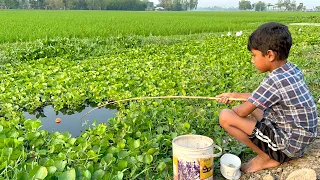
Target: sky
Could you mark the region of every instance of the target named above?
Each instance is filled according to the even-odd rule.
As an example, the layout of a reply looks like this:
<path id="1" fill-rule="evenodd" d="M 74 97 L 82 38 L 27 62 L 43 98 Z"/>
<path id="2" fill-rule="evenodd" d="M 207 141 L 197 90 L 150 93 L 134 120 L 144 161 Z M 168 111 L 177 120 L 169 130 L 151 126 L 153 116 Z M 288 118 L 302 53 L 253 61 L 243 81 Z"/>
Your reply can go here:
<path id="1" fill-rule="evenodd" d="M 206 7 L 213 6 L 230 7 L 237 7 L 238 5 L 239 0 L 198 0 L 198 7 Z M 307 9 L 313 9 L 313 7 L 318 6 L 320 6 L 320 0 L 296 0 L 297 5 L 298 4 L 303 2 Z M 262 1 L 266 3 L 269 3 L 274 4 L 278 2 L 278 0 L 260 0 Z M 148 0 L 154 2 L 156 3 L 154 4 L 158 4 L 159 1 L 157 0 Z M 250 0 L 252 4 L 253 3 L 258 2 L 259 0 Z"/>

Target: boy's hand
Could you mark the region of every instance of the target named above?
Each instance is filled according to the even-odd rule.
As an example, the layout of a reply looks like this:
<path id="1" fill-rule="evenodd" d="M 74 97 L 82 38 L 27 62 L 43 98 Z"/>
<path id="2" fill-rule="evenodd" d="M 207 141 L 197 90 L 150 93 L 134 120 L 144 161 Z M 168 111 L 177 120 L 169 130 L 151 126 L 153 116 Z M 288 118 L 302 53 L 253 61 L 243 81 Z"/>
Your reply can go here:
<path id="1" fill-rule="evenodd" d="M 228 99 L 230 98 L 237 98 L 237 97 L 236 93 L 223 93 L 221 94 L 216 96 L 217 98 L 221 98 L 216 101 L 220 103 L 230 104 L 232 101 Z"/>

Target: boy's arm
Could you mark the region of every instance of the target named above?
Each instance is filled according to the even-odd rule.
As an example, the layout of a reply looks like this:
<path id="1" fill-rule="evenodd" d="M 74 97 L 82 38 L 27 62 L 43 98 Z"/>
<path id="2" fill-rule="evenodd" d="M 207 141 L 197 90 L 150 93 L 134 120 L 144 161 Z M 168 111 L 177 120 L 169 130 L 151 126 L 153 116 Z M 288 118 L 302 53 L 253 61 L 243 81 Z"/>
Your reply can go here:
<path id="1" fill-rule="evenodd" d="M 248 98 L 253 94 L 249 93 L 236 93 L 239 99 L 240 98 Z"/>
<path id="2" fill-rule="evenodd" d="M 253 104 L 251 102 L 245 101 L 245 102 L 237 106 L 234 106 L 232 109 L 235 113 L 241 117 L 246 117 L 252 113 L 257 107 Z M 232 102 L 233 101 L 228 100 L 228 98 L 237 98 L 248 99 L 253 94 L 249 93 L 224 93 L 219 95 L 216 97 L 222 98 L 216 101 L 228 104 Z"/>
<path id="3" fill-rule="evenodd" d="M 245 102 L 241 104 L 236 106 L 233 106 L 232 109 L 238 116 L 242 117 L 246 117 L 252 113 L 257 107 L 253 104 L 249 102 Z"/>
<path id="4" fill-rule="evenodd" d="M 232 102 L 233 101 L 228 100 L 228 98 L 235 98 L 248 99 L 251 95 L 251 93 L 223 93 L 215 97 L 222 98 L 218 100 L 217 101 L 221 103 L 225 103 L 228 104 Z M 246 102 L 245 100 L 244 102 Z"/>

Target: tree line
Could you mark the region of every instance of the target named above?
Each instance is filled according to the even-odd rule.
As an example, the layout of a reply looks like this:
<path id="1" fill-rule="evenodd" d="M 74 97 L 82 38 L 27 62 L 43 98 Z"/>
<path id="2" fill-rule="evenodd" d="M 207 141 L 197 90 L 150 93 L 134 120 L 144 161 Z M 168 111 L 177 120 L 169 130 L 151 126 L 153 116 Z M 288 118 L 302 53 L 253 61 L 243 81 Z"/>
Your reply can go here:
<path id="1" fill-rule="evenodd" d="M 148 0 L 0 0 L 0 8 L 3 9 L 60 9 L 83 10 L 135 10 L 140 11 L 152 6 L 153 8 L 153 2 L 149 2 Z"/>
<path id="2" fill-rule="evenodd" d="M 0 9 L 59 9 L 82 10 L 126 10 L 135 11 L 154 10 L 154 3 L 147 0 L 0 0 Z M 278 3 L 273 4 L 260 1 L 256 3 L 252 3 L 248 0 L 239 0 L 239 10 L 247 10 L 264 11 L 268 10 L 291 11 L 302 11 L 307 10 L 303 3 L 297 4 L 295 0 L 278 0 Z M 198 0 L 158 0 L 159 2 L 158 7 L 162 7 L 166 10 L 173 11 L 185 11 L 197 9 Z M 320 12 L 320 5 L 314 8 Z"/>
<path id="3" fill-rule="evenodd" d="M 167 10 L 180 11 L 184 11 L 196 9 L 198 4 L 198 0 L 159 0 L 159 5 L 157 5 L 163 7 Z"/>
<path id="4" fill-rule="evenodd" d="M 239 9 L 242 10 L 250 10 L 254 9 L 256 11 L 264 11 L 268 10 L 281 11 L 305 11 L 306 9 L 306 8 L 303 3 L 302 3 L 296 4 L 298 3 L 294 0 L 278 0 L 278 2 L 274 4 L 268 3 L 266 3 L 262 1 L 260 1 L 256 3 L 252 3 L 248 0 L 240 0 L 239 3 Z M 318 7 L 315 7 L 315 10 L 320 11 L 320 6 L 316 6 Z"/>
<path id="5" fill-rule="evenodd" d="M 135 11 L 154 10 L 154 3 L 147 0 L 0 0 L 0 9 L 59 9 L 82 10 L 126 10 Z M 182 11 L 196 9 L 199 0 L 159 0 L 158 6 L 162 6 L 165 10 Z"/>

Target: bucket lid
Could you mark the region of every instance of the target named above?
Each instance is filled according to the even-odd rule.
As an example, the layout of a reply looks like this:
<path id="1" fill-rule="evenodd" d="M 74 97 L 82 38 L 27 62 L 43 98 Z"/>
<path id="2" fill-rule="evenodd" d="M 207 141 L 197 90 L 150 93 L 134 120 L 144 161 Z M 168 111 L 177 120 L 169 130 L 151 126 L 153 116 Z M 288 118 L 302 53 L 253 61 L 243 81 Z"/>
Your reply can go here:
<path id="1" fill-rule="evenodd" d="M 195 151 L 212 149 L 214 143 L 212 139 L 206 136 L 196 135 L 183 135 L 177 137 L 172 140 L 172 144 L 174 148 L 178 148 L 179 149 L 189 151 Z"/>

